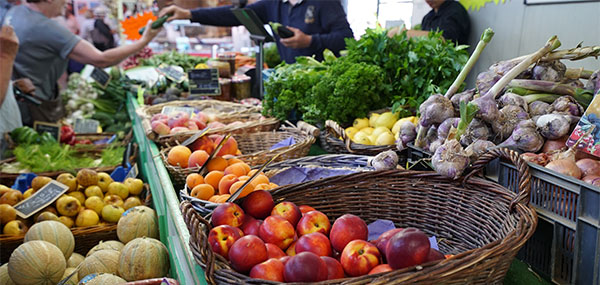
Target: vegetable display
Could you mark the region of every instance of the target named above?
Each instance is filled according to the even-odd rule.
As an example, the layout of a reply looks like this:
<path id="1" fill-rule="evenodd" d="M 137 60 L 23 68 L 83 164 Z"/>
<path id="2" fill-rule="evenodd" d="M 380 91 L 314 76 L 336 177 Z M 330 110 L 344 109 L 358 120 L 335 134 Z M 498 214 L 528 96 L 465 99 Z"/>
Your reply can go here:
<path id="1" fill-rule="evenodd" d="M 156 54 L 151 57 L 147 59 L 143 59 L 139 62 L 141 66 L 153 66 L 157 67 L 163 64 L 177 66 L 179 66 L 183 68 L 186 73 L 189 70 L 194 68 L 197 64 L 205 63 L 209 59 L 197 56 L 192 56 L 184 53 L 180 53 L 176 51 L 171 51 L 160 54 Z"/>
<path id="2" fill-rule="evenodd" d="M 294 117 L 316 124 L 332 119 L 343 124 L 350 123 L 355 118 L 365 117 L 369 111 L 393 106 L 393 111 L 402 117 L 413 114 L 421 103 L 436 90 L 447 90 L 467 59 L 466 47 L 443 41 L 439 33 L 430 33 L 426 38 L 407 38 L 406 32 L 389 39 L 384 29 L 369 30 L 359 41 L 347 39 L 347 55 L 336 59 L 331 51 L 325 51 L 324 56 L 325 60 L 320 63 L 311 58 L 298 58 L 296 63 L 281 65 L 265 84 L 264 113 L 282 119 Z"/>

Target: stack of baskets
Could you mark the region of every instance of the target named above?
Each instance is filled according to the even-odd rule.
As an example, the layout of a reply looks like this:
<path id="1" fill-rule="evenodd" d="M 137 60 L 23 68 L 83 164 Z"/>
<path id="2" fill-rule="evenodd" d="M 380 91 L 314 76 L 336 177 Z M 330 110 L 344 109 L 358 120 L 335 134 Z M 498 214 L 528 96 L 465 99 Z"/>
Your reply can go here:
<path id="1" fill-rule="evenodd" d="M 516 153 L 505 149 L 497 149 L 483 156 L 475 163 L 473 172 L 460 181 L 450 180 L 433 172 L 405 171 L 395 170 L 357 173 L 345 176 L 338 176 L 310 182 L 280 187 L 271 192 L 275 202 L 290 201 L 300 205 L 308 205 L 326 214 L 331 220 L 349 213 L 359 216 L 368 223 L 381 219 L 392 220 L 397 227 L 416 227 L 430 236 L 436 236 L 441 253 L 454 255 L 447 259 L 389 272 L 352 278 L 325 281 L 318 284 L 465 284 L 469 283 L 484 284 L 494 284 L 501 283 L 515 255 L 535 230 L 537 223 L 537 214 L 528 204 L 530 191 L 529 184 L 530 176 L 527 165 Z M 213 253 L 206 240 L 212 225 L 198 214 L 190 202 L 184 200 L 180 206 L 191 235 L 190 244 L 196 261 L 204 268 L 207 281 L 211 284 L 251 284 L 268 283 L 263 280 L 256 280 L 234 271 L 223 257 Z M 494 183 L 471 176 L 479 171 L 490 161 L 499 156 L 508 157 L 519 167 L 520 180 L 518 195 Z"/>

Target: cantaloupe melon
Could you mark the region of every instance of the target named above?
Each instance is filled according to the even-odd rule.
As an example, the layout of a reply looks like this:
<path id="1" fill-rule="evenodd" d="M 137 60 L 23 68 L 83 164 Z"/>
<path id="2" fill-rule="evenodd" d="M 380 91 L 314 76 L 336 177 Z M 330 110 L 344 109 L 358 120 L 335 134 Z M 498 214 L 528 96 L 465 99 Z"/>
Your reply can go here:
<path id="1" fill-rule="evenodd" d="M 105 273 L 116 274 L 119 261 L 120 252 L 113 250 L 108 249 L 104 250 L 98 251 L 86 258 L 82 263 L 79 270 L 78 275 L 82 278 L 90 274 L 95 273 Z"/>
<path id="2" fill-rule="evenodd" d="M 77 285 L 78 283 L 78 274 L 76 273 L 68 279 L 65 284 L 73 285 Z M 65 272 L 63 275 L 62 279 L 64 279 L 66 278 L 76 270 L 76 268 L 74 268 L 68 267 L 70 268 L 66 268 Z"/>
<path id="3" fill-rule="evenodd" d="M 117 233 L 119 240 L 125 244 L 134 239 L 140 237 L 159 238 L 157 217 L 154 210 L 146 206 L 138 206 L 131 208 L 124 212 L 119 220 L 117 227 Z"/>
<path id="4" fill-rule="evenodd" d="M 64 255 L 58 247 L 46 241 L 34 240 L 25 243 L 16 248 L 10 256 L 8 266 L 8 273 L 13 282 L 20 285 L 32 285 L 55 284 L 60 281 L 66 268 L 66 263 Z"/>
<path id="5" fill-rule="evenodd" d="M 118 275 L 128 281 L 132 281 L 163 277 L 167 275 L 169 268 L 169 259 L 167 248 L 159 241 L 155 239 L 143 237 L 144 238 L 137 238 L 126 244 L 121 253 L 118 268 Z"/>
<path id="6" fill-rule="evenodd" d="M 78 253 L 73 252 L 71 256 L 67 261 L 67 267 L 71 267 L 76 268 L 85 258 L 85 257 Z"/>
<path id="7" fill-rule="evenodd" d="M 45 221 L 34 224 L 25 235 L 24 242 L 35 240 L 43 240 L 51 243 L 58 247 L 63 253 L 65 260 L 69 259 L 74 250 L 75 242 L 73 235 L 70 229 L 60 222 L 51 220 L 49 221 Z"/>
<path id="8" fill-rule="evenodd" d="M 0 284 L 7 285 L 13 285 L 15 284 L 12 280 L 8 274 L 8 265 L 7 263 L 1 266 L 0 267 Z"/>
<path id="9" fill-rule="evenodd" d="M 89 275 L 88 275 L 83 278 L 82 279 L 79 284 L 92 285 L 121 284 L 125 283 L 127 282 L 123 279 L 115 275 L 106 273 L 98 274 L 94 273 Z"/>
<path id="10" fill-rule="evenodd" d="M 100 243 L 92 248 L 87 254 L 86 257 L 87 257 L 98 251 L 106 249 L 116 250 L 116 251 L 120 252 L 124 246 L 124 244 L 118 241 L 112 240 L 108 241 L 100 241 Z"/>

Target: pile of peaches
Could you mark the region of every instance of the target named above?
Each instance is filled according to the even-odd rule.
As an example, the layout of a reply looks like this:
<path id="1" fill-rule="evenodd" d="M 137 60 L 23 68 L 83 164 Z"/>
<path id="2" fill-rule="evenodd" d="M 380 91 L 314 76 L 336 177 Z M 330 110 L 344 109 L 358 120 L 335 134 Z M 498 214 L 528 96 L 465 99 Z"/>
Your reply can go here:
<path id="1" fill-rule="evenodd" d="M 360 218 L 351 214 L 346 214 L 340 217 L 331 225 L 329 218 L 323 213 L 307 205 L 298 206 L 291 202 L 282 202 L 276 205 L 270 193 L 263 190 L 251 192 L 241 203 L 241 207 L 234 203 L 223 203 L 214 210 L 211 222 L 213 226 L 208 235 L 208 244 L 213 251 L 228 260 L 233 269 L 252 278 L 283 282 L 315 282 L 380 273 L 415 266 L 427 262 L 445 259 L 443 254 L 430 246 L 430 242 L 426 234 L 417 229 L 411 228 L 390 230 L 382 234 L 377 239 L 368 242 L 368 225 Z"/>

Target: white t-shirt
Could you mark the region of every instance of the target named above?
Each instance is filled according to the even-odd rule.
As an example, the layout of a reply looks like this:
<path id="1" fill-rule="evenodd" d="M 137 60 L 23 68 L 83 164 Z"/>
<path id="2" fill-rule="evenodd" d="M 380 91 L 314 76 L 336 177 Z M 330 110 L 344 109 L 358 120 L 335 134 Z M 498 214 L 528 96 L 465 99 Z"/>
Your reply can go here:
<path id="1" fill-rule="evenodd" d="M 19 108 L 13 92 L 12 82 L 9 82 L 9 84 L 6 96 L 0 108 L 0 134 L 6 133 L 11 131 L 22 126 L 21 116 Z"/>

